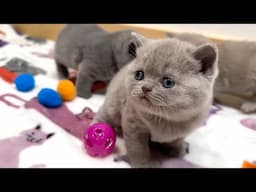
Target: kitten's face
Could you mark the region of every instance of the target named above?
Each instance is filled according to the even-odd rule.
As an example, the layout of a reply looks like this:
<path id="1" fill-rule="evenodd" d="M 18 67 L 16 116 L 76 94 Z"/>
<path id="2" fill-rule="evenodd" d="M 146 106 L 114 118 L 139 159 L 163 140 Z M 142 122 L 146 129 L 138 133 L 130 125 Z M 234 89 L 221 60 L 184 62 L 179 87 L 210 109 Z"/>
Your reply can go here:
<path id="1" fill-rule="evenodd" d="M 25 137 L 26 141 L 31 143 L 40 145 L 41 144 L 55 134 L 51 133 L 48 134 L 42 131 L 41 132 L 41 127 L 39 124 L 36 128 L 28 130 L 22 132 L 21 135 Z"/>
<path id="2" fill-rule="evenodd" d="M 214 65 L 216 61 L 216 52 L 209 54 L 213 54 L 210 59 L 214 59 L 208 65 L 202 66 L 200 61 L 195 58 L 197 54 L 195 54 L 198 49 L 192 45 L 181 41 L 170 39 L 161 40 L 153 41 L 146 45 L 138 49 L 137 57 L 130 66 L 128 77 L 126 83 L 129 94 L 136 104 L 148 108 L 171 108 L 179 110 L 184 110 L 197 107 L 202 102 L 206 100 L 208 101 L 211 94 L 212 85 L 216 75 L 216 66 Z M 206 49 L 206 55 L 208 54 Z"/>

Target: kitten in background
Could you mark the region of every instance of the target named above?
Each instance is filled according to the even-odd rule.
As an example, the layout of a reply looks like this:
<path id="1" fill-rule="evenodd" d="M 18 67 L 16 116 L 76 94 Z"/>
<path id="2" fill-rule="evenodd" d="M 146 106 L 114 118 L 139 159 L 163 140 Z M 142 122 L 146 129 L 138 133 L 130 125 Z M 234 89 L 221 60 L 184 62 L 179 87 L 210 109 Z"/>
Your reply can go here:
<path id="1" fill-rule="evenodd" d="M 95 24 L 70 24 L 65 26 L 63 30 L 60 33 L 56 42 L 55 49 L 55 60 L 57 65 L 57 69 L 60 78 L 68 78 L 68 67 L 78 71 L 76 83 L 77 91 L 77 95 L 81 97 L 88 98 L 92 97 L 91 89 L 94 82 L 101 81 L 108 83 L 119 70 L 121 68 L 134 58 L 133 51 L 136 44 L 135 38 L 131 34 L 132 31 L 128 30 L 109 33 L 100 28 Z"/>
<path id="2" fill-rule="evenodd" d="M 226 104 L 232 107 L 238 108 L 245 113 L 249 113 L 256 112 L 256 96 L 255 98 L 256 90 L 256 42 L 242 41 L 238 41 L 225 40 L 216 42 L 216 44 L 219 50 L 219 74 L 216 80 L 214 88 L 214 94 L 217 101 L 220 100 L 222 104 Z M 170 38 L 174 38 L 192 43 L 196 45 L 200 45 L 207 42 L 211 42 L 212 41 L 205 36 L 193 33 L 169 33 L 167 34 Z"/>
<path id="3" fill-rule="evenodd" d="M 190 43 L 174 39 L 149 40 L 137 34 L 133 34 L 140 40 L 136 52 L 136 58 L 118 72 L 111 82 L 108 88 L 105 101 L 103 105 L 98 112 L 92 123 L 101 122 L 106 122 L 112 125 L 118 134 L 123 135 L 127 151 L 127 158 L 132 167 L 159 167 L 158 160 L 152 156 L 152 146 L 157 146 L 159 151 L 170 157 L 180 157 L 186 155 L 187 146 L 183 139 L 194 130 L 202 126 L 208 115 L 211 106 L 213 94 L 213 85 L 218 72 L 217 68 L 218 52 L 214 44 L 207 43 L 197 47 Z"/>

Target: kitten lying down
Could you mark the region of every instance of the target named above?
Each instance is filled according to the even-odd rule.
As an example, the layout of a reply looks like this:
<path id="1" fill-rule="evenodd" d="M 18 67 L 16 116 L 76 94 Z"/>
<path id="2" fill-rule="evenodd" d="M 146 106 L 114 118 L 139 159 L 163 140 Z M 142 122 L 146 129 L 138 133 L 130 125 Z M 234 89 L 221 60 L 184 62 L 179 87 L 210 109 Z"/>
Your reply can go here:
<path id="1" fill-rule="evenodd" d="M 132 167 L 159 167 L 158 161 L 152 157 L 152 144 L 156 144 L 159 150 L 172 157 L 184 156 L 186 149 L 186 145 L 183 139 L 194 130 L 202 125 L 208 114 L 212 101 L 213 85 L 218 72 L 217 67 L 217 60 L 218 56 L 217 49 L 213 44 L 207 44 L 197 47 L 189 43 L 173 39 L 151 40 L 145 38 L 137 34 L 140 44 L 136 51 L 136 58 L 118 72 L 111 82 L 107 90 L 105 102 L 98 112 L 92 123 L 101 122 L 105 122 L 109 123 L 115 128 L 116 132 L 123 136 L 127 151 L 127 156 Z"/>
<path id="2" fill-rule="evenodd" d="M 256 42 L 240 41 L 235 41 L 223 40 L 225 41 L 216 42 L 219 52 L 219 74 L 216 80 L 214 88 L 214 93 L 216 101 L 229 106 L 237 108 L 241 110 L 246 113 L 256 112 L 256 101 L 255 97 L 256 91 L 256 50 Z M 204 36 L 198 34 L 192 33 L 169 33 L 168 35 L 169 37 L 185 41 L 192 43 L 197 46 L 207 42 L 211 42 L 211 40 Z"/>

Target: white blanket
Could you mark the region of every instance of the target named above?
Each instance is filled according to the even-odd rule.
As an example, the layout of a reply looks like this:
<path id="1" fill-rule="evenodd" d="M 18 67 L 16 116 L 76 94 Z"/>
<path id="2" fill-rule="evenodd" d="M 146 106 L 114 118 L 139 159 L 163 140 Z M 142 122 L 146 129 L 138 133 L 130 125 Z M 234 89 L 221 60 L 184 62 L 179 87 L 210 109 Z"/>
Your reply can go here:
<path id="1" fill-rule="evenodd" d="M 30 167 L 63 168 L 129 168 L 129 165 L 123 162 L 114 162 L 113 159 L 117 154 L 125 154 L 125 149 L 123 139 L 118 138 L 115 152 L 104 158 L 100 158 L 90 157 L 86 152 L 81 141 L 71 135 L 37 111 L 33 109 L 25 109 L 23 102 L 11 101 L 20 105 L 19 109 L 13 108 L 0 101 L 0 115 L 1 119 L 0 134 L 0 144 L 10 142 L 15 148 L 15 140 L 22 131 L 34 128 L 37 124 L 41 124 L 42 130 L 47 133 L 55 132 L 55 135 L 45 141 L 42 145 L 36 146 L 28 146 L 12 155 L 12 150 L 8 153 L 1 153 L 6 149 L 0 146 L 0 154 L 7 154 L 5 158 L 11 158 L 15 155 L 18 160 L 14 167 L 26 168 Z M 210 116 L 205 126 L 198 129 L 186 139 L 190 146 L 190 150 L 189 154 L 185 156 L 186 160 L 201 167 L 213 168 L 218 167 L 232 167 L 239 168 L 244 160 L 252 161 L 256 159 L 256 131 L 246 127 L 241 124 L 239 120 L 251 117 L 256 119 L 256 115 L 245 115 L 234 109 L 222 106 L 221 110 Z M 53 56 L 53 52 L 54 42 L 48 41 L 44 44 L 39 44 L 25 39 L 25 36 L 18 35 L 9 25 L 0 25 L 0 40 L 9 43 L 0 48 L 0 66 L 3 66 L 8 61 L 14 57 L 18 57 L 30 62 L 35 66 L 39 67 L 47 71 L 47 75 L 35 75 L 36 87 L 32 91 L 25 93 L 17 91 L 14 85 L 6 82 L 0 78 L 0 96 L 7 93 L 11 93 L 27 100 L 37 96 L 38 92 L 43 88 L 49 88 L 56 89 L 58 81 Z M 95 95 L 88 100 L 77 97 L 72 101 L 65 103 L 69 109 L 75 114 L 81 112 L 84 107 L 89 107 L 96 112 L 104 101 L 104 96 L 100 95 Z M 163 163 L 163 167 L 177 167 L 172 160 L 167 160 Z M 3 161 L 4 157 L 0 156 L 0 166 L 5 167 Z"/>

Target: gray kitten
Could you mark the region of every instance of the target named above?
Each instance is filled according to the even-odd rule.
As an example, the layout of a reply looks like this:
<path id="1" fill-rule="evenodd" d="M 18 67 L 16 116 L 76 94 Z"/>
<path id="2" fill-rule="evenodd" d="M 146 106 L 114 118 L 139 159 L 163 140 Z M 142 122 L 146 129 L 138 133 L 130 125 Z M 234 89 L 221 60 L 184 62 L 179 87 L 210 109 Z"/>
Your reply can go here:
<path id="1" fill-rule="evenodd" d="M 76 83 L 78 96 L 86 98 L 90 98 L 92 94 L 91 89 L 92 84 L 97 81 L 109 82 L 117 71 L 134 58 L 134 49 L 136 44 L 135 39 L 131 34 L 132 31 L 128 30 L 109 33 L 105 31 L 96 25 L 90 24 L 71 24 L 65 26 L 63 30 L 60 33 L 56 42 L 55 51 L 55 57 L 57 68 L 60 78 L 68 78 L 68 72 L 67 68 L 71 68 L 78 70 L 78 74 Z"/>
<path id="2" fill-rule="evenodd" d="M 137 35 L 141 43 L 137 51 L 137 57 L 126 66 L 120 70 L 111 82 L 108 88 L 105 101 L 92 123 L 99 122 L 106 122 L 111 124 L 119 134 L 123 135 L 127 151 L 127 156 L 132 167 L 158 167 L 157 159 L 152 158 L 152 151 L 151 144 L 157 144 L 165 154 L 171 157 L 183 156 L 186 152 L 186 145 L 183 139 L 191 132 L 203 124 L 208 114 L 212 101 L 213 84 L 218 72 L 217 69 L 217 61 L 218 55 L 216 47 L 211 44 L 207 44 L 197 47 L 189 43 L 173 39 L 149 40 Z"/>
<path id="3" fill-rule="evenodd" d="M 226 40 L 217 42 L 216 43 L 219 50 L 219 74 L 216 80 L 214 88 L 214 92 L 216 100 L 222 100 L 223 104 L 227 104 L 233 107 L 236 107 L 247 113 L 256 112 L 256 86 L 255 88 L 256 80 L 255 76 L 256 74 L 256 42 L 240 41 L 231 41 Z M 212 42 L 204 36 L 198 34 L 190 33 L 171 33 L 167 36 L 192 43 L 196 45 L 202 44 L 206 42 Z"/>

